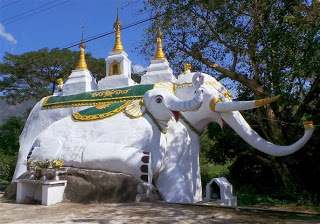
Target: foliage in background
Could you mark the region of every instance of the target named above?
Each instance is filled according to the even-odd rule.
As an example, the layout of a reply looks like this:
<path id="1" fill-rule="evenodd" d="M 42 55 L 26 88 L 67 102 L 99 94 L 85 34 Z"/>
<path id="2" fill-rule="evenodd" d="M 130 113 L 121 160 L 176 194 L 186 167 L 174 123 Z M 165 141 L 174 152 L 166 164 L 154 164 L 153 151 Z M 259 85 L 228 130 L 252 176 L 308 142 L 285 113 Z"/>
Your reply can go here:
<path id="1" fill-rule="evenodd" d="M 19 147 L 19 137 L 24 126 L 24 118 L 11 117 L 6 120 L 4 124 L 0 126 L 0 153 L 3 154 L 11 156 L 17 155 Z"/>
<path id="2" fill-rule="evenodd" d="M 241 205 L 251 206 L 255 205 L 272 206 L 291 205 L 293 208 L 300 205 L 309 206 L 318 206 L 319 204 L 315 197 L 308 192 L 304 191 L 300 192 L 287 194 L 286 192 L 275 192 L 274 194 L 264 193 L 259 192 L 252 188 L 244 187 L 235 189 L 235 194 L 237 197 L 238 205 L 243 206 Z"/>
<path id="3" fill-rule="evenodd" d="M 76 67 L 79 57 L 79 52 L 66 49 L 62 50 L 56 48 L 54 49 L 43 48 L 37 51 L 28 52 L 20 55 L 6 53 L 3 59 L 3 63 L 0 63 L 0 91 L 7 97 L 7 101 L 12 104 L 18 103 L 30 99 L 39 100 L 45 96 L 50 95 L 54 92 L 56 85 L 56 79 L 61 78 L 66 79 Z M 96 59 L 92 57 L 90 53 L 86 55 L 86 59 L 89 69 L 95 77 L 100 78 L 105 75 L 105 63 L 104 59 Z"/>
<path id="4" fill-rule="evenodd" d="M 11 156 L 13 155 L 7 155 L 0 152 L 0 183 L 4 182 L 5 183 L 6 183 L 12 180 L 12 176 L 13 176 L 17 160 L 17 155 Z"/>
<path id="5" fill-rule="evenodd" d="M 10 117 L 4 124 L 0 126 L 0 182 L 6 182 L 11 181 L 14 172 L 18 154 L 19 146 L 19 137 L 22 130 L 24 126 L 24 118 Z"/>
<path id="6" fill-rule="evenodd" d="M 145 70 L 147 69 L 139 65 L 132 65 L 131 68 L 131 79 L 135 81 L 136 83 L 140 83 L 141 81 L 141 76 L 145 74 L 147 71 Z"/>
<path id="7" fill-rule="evenodd" d="M 163 40 L 165 53 L 171 65 L 177 75 L 181 71 L 184 63 L 191 62 L 194 70 L 200 70 L 214 76 L 219 80 L 227 80 L 237 93 L 238 100 L 259 99 L 281 94 L 281 100 L 271 105 L 250 111 L 242 112 L 245 118 L 259 134 L 269 141 L 282 145 L 289 145 L 301 138 L 303 134 L 302 121 L 313 120 L 317 126 L 320 122 L 319 112 L 320 92 L 320 1 L 282 0 L 271 1 L 267 0 L 258 1 L 232 0 L 169 0 L 165 1 L 145 0 L 145 11 L 149 11 L 153 15 L 159 10 L 162 15 L 159 19 L 164 36 Z M 303 149 L 290 156 L 278 158 L 263 154 L 245 144 L 232 130 L 227 130 L 223 133 L 209 126 L 208 135 L 213 142 L 206 156 L 211 162 L 222 163 L 232 160 L 235 164 L 229 168 L 244 177 L 234 175 L 235 179 L 243 184 L 250 185 L 259 189 L 255 184 L 261 180 L 260 176 L 266 175 L 269 181 L 262 182 L 270 187 L 285 188 L 292 192 L 297 192 L 304 188 L 318 195 L 320 184 L 311 182 L 319 177 L 320 173 L 319 165 L 320 155 L 317 149 L 319 142 L 319 130 L 315 130 L 313 137 Z M 155 40 L 156 20 L 146 30 L 141 50 L 148 57 L 154 54 Z"/>

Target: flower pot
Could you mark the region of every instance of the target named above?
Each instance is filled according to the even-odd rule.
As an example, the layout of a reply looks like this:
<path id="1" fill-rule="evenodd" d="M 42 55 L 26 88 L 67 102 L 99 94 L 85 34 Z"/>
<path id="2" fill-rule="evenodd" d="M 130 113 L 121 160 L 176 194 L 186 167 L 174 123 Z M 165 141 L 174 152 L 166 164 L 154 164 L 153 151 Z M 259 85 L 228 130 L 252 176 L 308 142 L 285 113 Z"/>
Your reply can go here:
<path id="1" fill-rule="evenodd" d="M 41 176 L 40 180 L 45 181 L 47 180 L 46 172 L 47 170 L 48 169 L 44 168 L 40 170 L 42 171 L 41 172 L 42 178 Z"/>
<path id="2" fill-rule="evenodd" d="M 41 170 L 40 169 L 36 169 L 35 172 L 35 179 L 38 180 L 41 178 Z"/>
<path id="3" fill-rule="evenodd" d="M 60 180 L 59 175 L 59 169 L 54 169 L 54 173 L 53 180 Z"/>
<path id="4" fill-rule="evenodd" d="M 35 172 L 36 174 L 36 170 L 33 168 L 29 168 L 29 171 L 30 175 L 29 180 L 35 180 L 36 179 Z"/>

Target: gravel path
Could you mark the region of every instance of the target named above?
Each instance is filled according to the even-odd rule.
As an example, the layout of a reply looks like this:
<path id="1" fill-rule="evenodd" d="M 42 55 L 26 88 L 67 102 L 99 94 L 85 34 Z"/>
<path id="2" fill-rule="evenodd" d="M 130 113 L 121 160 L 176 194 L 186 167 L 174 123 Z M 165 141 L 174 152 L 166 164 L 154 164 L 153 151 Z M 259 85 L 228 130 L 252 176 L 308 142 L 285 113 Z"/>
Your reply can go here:
<path id="1" fill-rule="evenodd" d="M 17 204 L 16 203 L 2 200 L 0 203 L 0 223 L 95 223 L 104 224 L 133 223 L 141 224 L 146 223 L 181 223 L 185 224 L 194 223 L 244 223 L 248 224 L 253 223 L 275 223 L 279 224 L 314 223 L 320 223 L 320 216 L 315 216 L 301 215 L 279 212 L 280 213 L 270 212 L 264 212 L 258 211 L 254 212 L 247 210 L 228 208 L 223 208 L 208 206 L 201 206 L 174 204 L 161 202 L 153 203 L 138 203 L 116 204 L 89 204 L 61 203 L 49 206 Z"/>

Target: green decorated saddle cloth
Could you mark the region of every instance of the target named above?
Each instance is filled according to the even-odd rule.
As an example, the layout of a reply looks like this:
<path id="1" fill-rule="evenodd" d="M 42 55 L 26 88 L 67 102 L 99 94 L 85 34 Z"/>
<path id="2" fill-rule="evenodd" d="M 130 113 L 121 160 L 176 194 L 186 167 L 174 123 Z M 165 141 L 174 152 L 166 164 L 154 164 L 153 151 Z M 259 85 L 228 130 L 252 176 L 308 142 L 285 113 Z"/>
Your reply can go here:
<path id="1" fill-rule="evenodd" d="M 146 92 L 154 88 L 154 85 L 137 85 L 133 86 L 115 89 L 105 90 L 92 92 L 88 92 L 79 94 L 67 96 L 51 96 L 47 97 L 42 106 L 43 110 L 58 108 L 72 107 L 89 106 L 94 106 L 87 109 L 72 114 L 72 119 L 76 121 L 91 121 L 103 119 L 109 117 L 118 113 L 122 111 L 131 103 L 136 100 L 141 100 Z"/>
<path id="2" fill-rule="evenodd" d="M 156 88 L 161 88 L 166 89 L 174 94 L 174 84 L 170 82 L 160 82 L 155 84 L 138 85 L 114 89 L 91 92 L 82 93 L 74 95 L 66 96 L 48 96 L 44 102 L 42 106 L 43 110 L 59 108 L 73 107 L 88 106 L 93 106 L 89 108 L 72 114 L 72 119 L 75 121 L 91 121 L 103 119 L 114 115 L 121 112 L 125 109 L 127 115 L 134 118 L 137 118 L 141 116 L 145 113 L 141 107 L 141 101 L 145 93 L 149 90 Z"/>
<path id="3" fill-rule="evenodd" d="M 42 109 L 64 108 L 67 107 L 91 106 L 95 106 L 100 104 L 120 102 L 131 100 L 141 99 L 148 90 L 153 89 L 154 85 L 137 85 L 133 86 L 115 89 L 106 90 L 91 92 L 82 93 L 74 95 L 66 96 L 48 96 L 42 105 Z"/>

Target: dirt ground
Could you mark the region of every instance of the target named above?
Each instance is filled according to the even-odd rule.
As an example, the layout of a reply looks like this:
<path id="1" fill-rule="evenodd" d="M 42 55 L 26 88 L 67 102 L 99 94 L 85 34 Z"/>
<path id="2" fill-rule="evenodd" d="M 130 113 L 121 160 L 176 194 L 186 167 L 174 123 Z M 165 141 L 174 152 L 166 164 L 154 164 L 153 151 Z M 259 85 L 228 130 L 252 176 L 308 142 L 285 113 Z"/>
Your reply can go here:
<path id="1" fill-rule="evenodd" d="M 301 214 L 289 212 L 275 212 L 249 209 L 247 208 L 225 208 L 202 205 L 188 205 L 167 203 L 163 202 L 151 203 L 136 203 L 114 204 L 88 204 L 66 203 L 61 203 L 49 206 L 18 204 L 12 201 L 7 201 L 0 198 L 0 223 L 92 223 L 107 224 L 130 223 L 181 223 L 185 224 L 194 223 L 256 223 L 275 223 L 279 224 L 314 223 L 320 223 L 320 216 L 308 214 Z"/>

